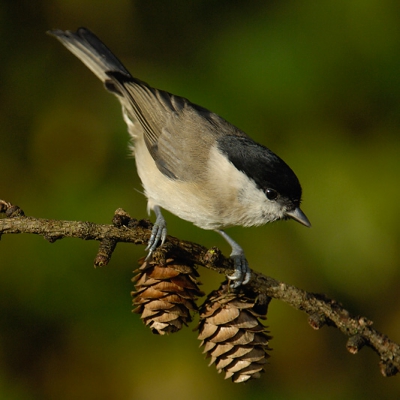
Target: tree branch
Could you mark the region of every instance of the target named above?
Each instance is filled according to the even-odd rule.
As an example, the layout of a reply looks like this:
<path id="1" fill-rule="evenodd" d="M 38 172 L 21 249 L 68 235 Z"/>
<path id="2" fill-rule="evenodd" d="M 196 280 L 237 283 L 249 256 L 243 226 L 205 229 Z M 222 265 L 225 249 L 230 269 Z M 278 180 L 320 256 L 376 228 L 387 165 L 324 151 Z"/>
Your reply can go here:
<path id="1" fill-rule="evenodd" d="M 344 334 L 349 337 L 346 346 L 350 353 L 355 354 L 364 346 L 371 347 L 379 356 L 381 373 L 385 376 L 392 376 L 398 373 L 400 369 L 400 346 L 381 333 L 372 328 L 372 321 L 364 317 L 352 315 L 337 302 L 321 294 L 310 293 L 274 279 L 257 272 L 253 271 L 252 278 L 247 287 L 255 292 L 284 302 L 296 309 L 309 314 L 308 322 L 314 329 L 318 329 L 325 325 L 336 327 Z M 123 242 L 138 244 L 146 244 L 150 236 L 152 225 L 148 220 L 139 220 L 133 219 L 123 210 L 119 209 L 115 212 L 112 225 L 98 224 L 90 222 L 53 220 L 27 217 L 19 207 L 0 199 L 0 213 L 5 214 L 5 218 L 0 219 L 0 239 L 2 234 L 18 234 L 23 233 L 36 234 L 42 236 L 51 243 L 67 237 L 71 237 L 87 240 L 95 240 L 100 242 L 99 250 L 94 261 L 94 266 L 102 266 L 107 265 L 117 244 Z M 153 257 L 162 265 L 172 256 L 223 274 L 233 274 L 232 260 L 223 256 L 219 249 L 215 248 L 208 249 L 200 245 L 168 236 L 166 243 L 154 253 Z"/>

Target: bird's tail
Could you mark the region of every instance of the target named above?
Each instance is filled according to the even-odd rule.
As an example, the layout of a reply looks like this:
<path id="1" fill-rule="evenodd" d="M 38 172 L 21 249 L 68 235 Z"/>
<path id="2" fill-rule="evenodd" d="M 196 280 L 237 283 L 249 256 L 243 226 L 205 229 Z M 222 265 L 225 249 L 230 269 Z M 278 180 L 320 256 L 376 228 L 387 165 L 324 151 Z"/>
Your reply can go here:
<path id="1" fill-rule="evenodd" d="M 105 83 L 109 80 L 109 72 L 115 73 L 114 72 L 125 75 L 127 79 L 132 78 L 128 71 L 120 61 L 96 35 L 86 28 L 79 28 L 76 32 L 57 30 L 48 31 L 49 34 L 56 37 L 62 44 L 76 56 L 101 80 Z"/>

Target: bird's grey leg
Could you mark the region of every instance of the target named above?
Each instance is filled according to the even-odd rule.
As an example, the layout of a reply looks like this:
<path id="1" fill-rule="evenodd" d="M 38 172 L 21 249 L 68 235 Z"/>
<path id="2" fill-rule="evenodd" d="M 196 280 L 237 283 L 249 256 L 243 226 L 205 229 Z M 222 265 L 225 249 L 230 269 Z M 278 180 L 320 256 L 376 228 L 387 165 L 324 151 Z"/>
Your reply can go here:
<path id="1" fill-rule="evenodd" d="M 147 246 L 145 250 L 148 250 L 148 254 L 146 260 L 150 258 L 152 254 L 157 247 L 158 242 L 161 240 L 161 245 L 164 244 L 165 240 L 167 236 L 167 231 L 166 222 L 162 214 L 159 206 L 153 206 L 153 210 L 156 215 L 156 220 L 153 226 L 151 235 Z"/>
<path id="2" fill-rule="evenodd" d="M 234 262 L 235 271 L 233 275 L 227 276 L 230 280 L 234 281 L 233 286 L 236 288 L 243 284 L 243 285 L 247 284 L 250 280 L 251 276 L 251 270 L 249 266 L 243 250 L 235 241 L 222 230 L 216 230 L 217 234 L 218 233 L 228 242 L 232 249 L 232 253 L 230 255 Z"/>

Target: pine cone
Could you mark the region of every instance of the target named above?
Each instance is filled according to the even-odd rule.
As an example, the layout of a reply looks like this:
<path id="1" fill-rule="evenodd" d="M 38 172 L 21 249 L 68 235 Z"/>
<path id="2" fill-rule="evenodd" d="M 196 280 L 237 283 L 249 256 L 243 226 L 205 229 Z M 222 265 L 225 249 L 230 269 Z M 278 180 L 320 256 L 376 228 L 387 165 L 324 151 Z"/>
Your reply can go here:
<path id="1" fill-rule="evenodd" d="M 238 293 L 232 292 L 227 292 L 227 286 L 223 284 L 220 289 L 210 293 L 205 302 L 200 308 L 199 339 L 204 347 L 203 353 L 207 353 L 207 358 L 211 357 L 210 365 L 215 363 L 218 373 L 225 371 L 225 379 L 230 378 L 236 383 L 244 382 L 250 379 L 259 378 L 269 357 L 267 351 L 271 349 L 267 346 L 271 338 L 265 326 L 260 323 L 259 319 L 266 319 L 266 315 L 269 299 L 262 304 L 258 302 L 254 293 L 245 293 L 242 287 Z"/>
<path id="2" fill-rule="evenodd" d="M 144 261 L 139 269 L 135 271 L 136 275 L 132 280 L 135 284 L 136 291 L 132 292 L 134 309 L 133 312 L 140 314 L 143 321 L 151 329 L 153 333 L 162 335 L 179 331 L 183 326 L 188 324 L 192 320 L 189 312 L 198 310 L 196 302 L 197 297 L 204 296 L 204 293 L 199 290 L 197 278 L 199 276 L 196 270 L 191 266 L 177 264 L 173 259 L 169 259 L 166 266 L 162 266 L 153 261 Z"/>

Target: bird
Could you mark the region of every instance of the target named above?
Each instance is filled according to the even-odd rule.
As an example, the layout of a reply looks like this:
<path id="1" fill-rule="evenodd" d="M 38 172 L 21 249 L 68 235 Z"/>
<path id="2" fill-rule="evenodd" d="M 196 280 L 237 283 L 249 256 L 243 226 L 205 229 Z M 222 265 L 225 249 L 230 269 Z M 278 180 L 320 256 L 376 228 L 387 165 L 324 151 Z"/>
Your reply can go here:
<path id="1" fill-rule="evenodd" d="M 132 76 L 122 63 L 102 41 L 87 28 L 82 27 L 74 31 L 56 29 L 48 31 L 89 68 L 103 83 L 106 89 L 117 97 L 121 104 L 123 116 L 133 143 L 132 149 L 136 162 L 137 172 L 141 180 L 147 200 L 147 210 L 149 214 L 153 211 L 156 217 L 146 249 L 148 260 L 159 245 L 163 245 L 167 237 L 167 224 L 160 209 L 164 209 L 202 229 L 215 231 L 225 239 L 232 249 L 230 257 L 233 261 L 234 273 L 226 276 L 234 289 L 247 284 L 251 278 L 251 270 L 242 247 L 226 233 L 225 229 L 234 226 L 253 227 L 279 220 L 292 219 L 307 227 L 312 226 L 300 207 L 302 189 L 297 177 L 290 167 L 268 148 L 254 141 L 245 133 L 218 115 L 182 97 L 155 88 Z"/>

